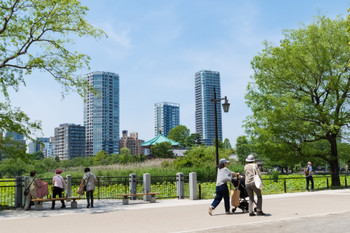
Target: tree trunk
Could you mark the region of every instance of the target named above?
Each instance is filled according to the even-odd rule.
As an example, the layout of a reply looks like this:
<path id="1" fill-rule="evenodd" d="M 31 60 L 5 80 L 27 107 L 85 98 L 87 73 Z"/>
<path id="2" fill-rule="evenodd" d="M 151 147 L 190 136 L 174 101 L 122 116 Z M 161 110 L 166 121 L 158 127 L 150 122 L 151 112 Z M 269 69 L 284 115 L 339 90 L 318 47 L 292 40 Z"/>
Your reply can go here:
<path id="1" fill-rule="evenodd" d="M 333 187 L 340 186 L 339 170 L 339 166 L 338 155 L 337 146 L 336 135 L 332 135 L 329 139 L 329 141 L 331 145 L 331 155 L 330 162 L 329 160 L 330 165 L 332 180 L 331 186 Z"/>

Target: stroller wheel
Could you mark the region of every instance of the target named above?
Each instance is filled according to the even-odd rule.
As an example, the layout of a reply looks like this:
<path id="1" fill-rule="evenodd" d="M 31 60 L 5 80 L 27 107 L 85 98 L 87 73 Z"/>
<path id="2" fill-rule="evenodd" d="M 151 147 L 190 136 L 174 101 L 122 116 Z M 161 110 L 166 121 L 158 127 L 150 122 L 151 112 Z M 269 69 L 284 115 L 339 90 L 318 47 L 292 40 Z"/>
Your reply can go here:
<path id="1" fill-rule="evenodd" d="M 237 207 L 233 207 L 235 208 L 232 208 L 232 213 L 234 213 L 236 211 Z"/>

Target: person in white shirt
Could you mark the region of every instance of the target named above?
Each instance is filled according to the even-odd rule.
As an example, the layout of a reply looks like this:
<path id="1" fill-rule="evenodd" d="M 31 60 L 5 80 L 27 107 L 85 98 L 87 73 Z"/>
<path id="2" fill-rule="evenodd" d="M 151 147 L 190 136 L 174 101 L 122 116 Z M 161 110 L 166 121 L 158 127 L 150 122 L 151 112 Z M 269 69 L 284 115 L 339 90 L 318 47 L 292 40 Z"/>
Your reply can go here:
<path id="1" fill-rule="evenodd" d="M 94 173 L 90 172 L 90 168 L 85 168 L 84 173 L 85 171 L 85 174 L 82 180 L 83 184 L 86 188 L 87 207 L 88 208 L 90 208 L 91 205 L 92 209 L 94 206 L 93 193 L 95 189 L 95 184 L 97 181 L 96 177 Z M 91 204 L 90 206 L 90 202 L 91 200 Z"/>
<path id="2" fill-rule="evenodd" d="M 227 182 L 231 181 L 233 175 L 239 175 L 239 173 L 236 173 L 231 171 L 227 168 L 228 166 L 229 161 L 225 159 L 220 159 L 217 175 L 216 190 L 216 195 L 214 200 L 209 208 L 209 214 L 212 215 L 212 211 L 219 205 L 223 197 L 224 198 L 225 208 L 226 215 L 227 214 L 231 214 L 230 210 L 230 206 L 229 191 L 227 186 Z"/>
<path id="3" fill-rule="evenodd" d="M 64 179 L 63 178 L 60 174 L 62 173 L 62 170 L 58 169 L 57 171 L 56 169 L 56 175 L 53 177 L 52 182 L 52 189 L 53 193 L 52 197 L 55 198 L 58 194 L 59 198 L 62 198 L 62 192 L 64 191 L 65 183 Z M 66 208 L 66 206 L 64 200 L 61 200 L 62 205 L 61 208 Z M 55 201 L 52 201 L 52 205 L 51 209 L 55 209 Z"/>

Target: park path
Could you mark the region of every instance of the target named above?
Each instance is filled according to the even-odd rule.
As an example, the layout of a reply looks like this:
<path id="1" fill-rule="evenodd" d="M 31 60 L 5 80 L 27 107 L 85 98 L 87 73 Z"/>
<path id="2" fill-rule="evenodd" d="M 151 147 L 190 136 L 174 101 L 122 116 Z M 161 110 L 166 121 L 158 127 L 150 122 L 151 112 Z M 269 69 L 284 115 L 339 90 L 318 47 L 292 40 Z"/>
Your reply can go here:
<path id="1" fill-rule="evenodd" d="M 263 196 L 263 210 L 269 215 L 250 217 L 239 210 L 234 214 L 226 216 L 222 202 L 214 212 L 212 216 L 208 215 L 208 208 L 212 200 L 157 200 L 157 203 L 146 203 L 142 201 L 131 201 L 131 205 L 123 206 L 119 200 L 110 200 L 96 201 L 96 208 L 86 210 L 84 201 L 78 201 L 78 209 L 64 209 L 50 210 L 47 204 L 44 211 L 34 211 L 12 210 L 0 212 L 0 233 L 63 233 L 73 233 L 84 232 L 88 233 L 143 232 L 236 232 L 296 232 L 303 230 L 307 226 L 308 232 L 350 232 L 350 188 L 341 190 L 333 190 L 285 194 L 267 195 Z"/>

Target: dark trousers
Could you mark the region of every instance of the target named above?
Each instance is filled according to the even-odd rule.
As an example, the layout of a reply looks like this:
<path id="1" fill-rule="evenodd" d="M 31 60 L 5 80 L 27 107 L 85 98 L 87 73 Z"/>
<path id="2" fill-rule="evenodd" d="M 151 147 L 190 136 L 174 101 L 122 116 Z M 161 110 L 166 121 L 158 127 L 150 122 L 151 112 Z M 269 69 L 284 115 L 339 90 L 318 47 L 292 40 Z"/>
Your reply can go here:
<path id="1" fill-rule="evenodd" d="M 216 186 L 216 195 L 214 200 L 211 205 L 214 209 L 218 206 L 222 199 L 223 197 L 224 199 L 225 206 L 225 210 L 226 212 L 230 211 L 229 192 L 226 182 L 225 184 L 218 186 Z"/>
<path id="2" fill-rule="evenodd" d="M 90 205 L 90 199 L 91 201 L 91 207 L 93 207 L 93 201 L 94 203 L 93 196 L 93 192 L 94 192 L 92 189 L 91 191 L 87 191 L 86 194 L 88 208 Z"/>
<path id="3" fill-rule="evenodd" d="M 312 176 L 308 176 L 307 178 L 306 176 L 306 189 L 309 190 L 309 183 L 311 180 L 311 187 L 312 191 L 314 188 L 314 184 L 313 177 Z"/>
<path id="4" fill-rule="evenodd" d="M 59 198 L 62 198 L 62 195 L 63 189 L 59 187 L 54 187 L 53 194 L 53 198 L 56 198 L 57 194 Z M 55 201 L 52 201 L 52 208 L 55 208 Z M 65 206 L 65 204 L 63 200 L 61 200 L 62 206 Z"/>

